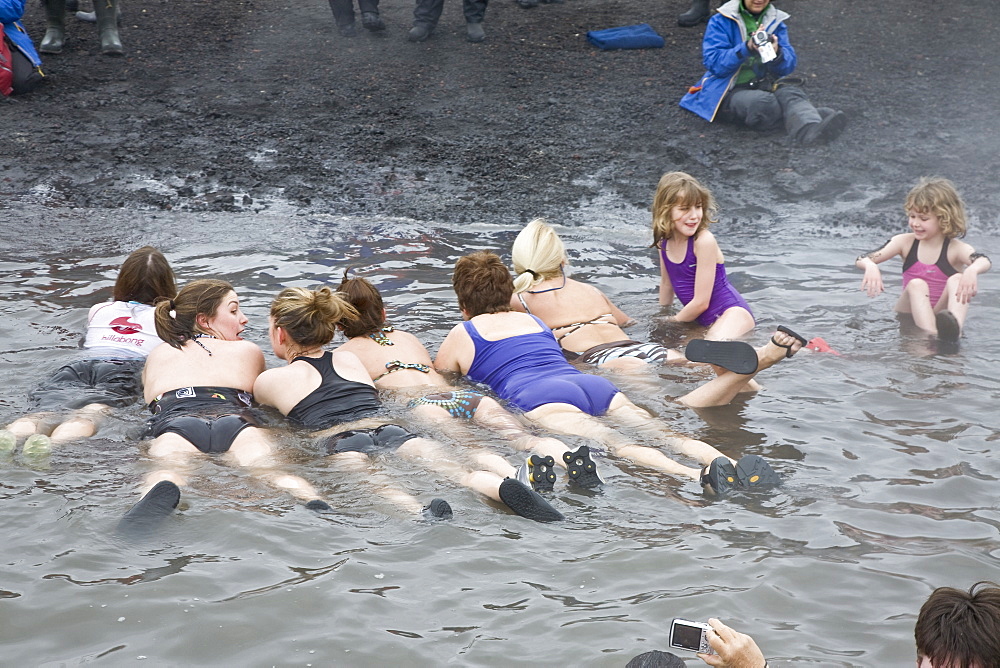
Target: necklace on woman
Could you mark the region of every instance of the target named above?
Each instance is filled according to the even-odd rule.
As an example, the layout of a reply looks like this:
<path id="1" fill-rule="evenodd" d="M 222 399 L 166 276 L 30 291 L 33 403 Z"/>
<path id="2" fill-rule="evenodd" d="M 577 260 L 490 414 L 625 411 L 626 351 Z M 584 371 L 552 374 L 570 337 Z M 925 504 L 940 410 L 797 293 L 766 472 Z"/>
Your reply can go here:
<path id="1" fill-rule="evenodd" d="M 563 280 L 561 285 L 557 287 L 549 288 L 541 290 L 537 290 L 533 291 L 531 290 L 525 291 L 531 294 L 539 294 L 559 290 L 565 287 L 567 279 L 561 265 L 560 267 L 560 272 L 562 276 Z"/>
<path id="2" fill-rule="evenodd" d="M 367 336 L 377 343 L 382 346 L 391 346 L 395 344 L 386 334 L 394 331 L 393 325 L 386 325 Z"/>
<path id="3" fill-rule="evenodd" d="M 217 337 L 210 334 L 198 333 L 193 336 L 192 340 L 204 350 L 208 353 L 209 357 L 213 355 L 212 351 L 205 346 L 199 339 L 203 338 L 216 339 Z"/>

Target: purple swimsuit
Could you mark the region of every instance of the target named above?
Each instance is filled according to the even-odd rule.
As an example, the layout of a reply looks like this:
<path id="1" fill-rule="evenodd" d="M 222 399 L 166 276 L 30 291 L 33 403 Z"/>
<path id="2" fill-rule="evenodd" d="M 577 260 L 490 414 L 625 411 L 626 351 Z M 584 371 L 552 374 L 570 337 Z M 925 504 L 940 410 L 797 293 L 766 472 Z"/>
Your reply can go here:
<path id="1" fill-rule="evenodd" d="M 543 328 L 541 332 L 522 334 L 495 341 L 484 339 L 470 321 L 463 322 L 464 327 L 474 343 L 475 355 L 467 375 L 472 380 L 486 384 L 499 396 L 526 413 L 547 403 L 564 403 L 572 405 L 591 415 L 601 415 L 606 412 L 618 390 L 611 382 L 602 377 L 581 372 L 566 361 L 550 329 L 539 318 L 530 315 Z"/>
<path id="2" fill-rule="evenodd" d="M 696 318 L 697 322 L 703 326 L 710 327 L 728 308 L 741 307 L 753 315 L 746 301 L 728 281 L 724 264 L 720 263 L 716 265 L 716 273 L 710 302 L 705 311 Z M 685 305 L 693 299 L 697 259 L 693 249 L 694 238 L 690 237 L 687 244 L 686 255 L 682 263 L 671 262 L 667 256 L 665 239 L 660 242 L 660 254 L 675 293 L 679 300 Z"/>

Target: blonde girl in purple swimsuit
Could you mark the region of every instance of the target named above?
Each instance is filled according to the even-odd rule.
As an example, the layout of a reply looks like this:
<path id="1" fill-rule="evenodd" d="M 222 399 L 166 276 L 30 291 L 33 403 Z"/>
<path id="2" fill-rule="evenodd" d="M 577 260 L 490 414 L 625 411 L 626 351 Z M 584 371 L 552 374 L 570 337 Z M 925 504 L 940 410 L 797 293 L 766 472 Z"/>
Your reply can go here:
<path id="1" fill-rule="evenodd" d="M 661 177 L 654 198 L 652 210 L 654 241 L 653 246 L 659 249 L 661 279 L 659 291 L 659 303 L 664 306 L 670 305 L 676 296 L 684 306 L 670 319 L 680 322 L 696 322 L 708 328 L 703 338 L 711 340 L 727 340 L 741 337 L 753 329 L 755 321 L 747 303 L 726 277 L 723 255 L 715 238 L 708 228 L 716 208 L 711 192 L 690 175 L 682 172 L 670 172 Z"/>
<path id="2" fill-rule="evenodd" d="M 879 294 L 885 289 L 878 264 L 896 256 L 903 258 L 903 293 L 895 305 L 896 312 L 911 313 L 915 324 L 921 329 L 944 340 L 957 341 L 967 315 L 970 301 L 977 294 L 977 276 L 992 267 L 989 258 L 976 252 L 972 246 L 957 239 L 966 233 L 966 217 L 963 203 L 953 184 L 949 180 L 938 178 L 923 178 L 909 193 L 904 205 L 911 232 L 894 236 L 880 249 L 858 257 L 855 265 L 865 272 L 861 286 L 871 298 Z"/>

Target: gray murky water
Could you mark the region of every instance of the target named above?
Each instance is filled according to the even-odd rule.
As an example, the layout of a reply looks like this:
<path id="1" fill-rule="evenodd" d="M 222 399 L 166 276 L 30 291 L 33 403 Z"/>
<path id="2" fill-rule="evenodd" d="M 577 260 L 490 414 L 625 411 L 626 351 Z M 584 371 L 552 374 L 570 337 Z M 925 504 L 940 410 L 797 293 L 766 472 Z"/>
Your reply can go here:
<path id="1" fill-rule="evenodd" d="M 659 378 L 613 377 L 627 393 L 677 427 L 732 454 L 761 453 L 785 476 L 787 484 L 771 497 L 707 500 L 696 485 L 607 461 L 604 493 L 585 496 L 558 484 L 553 502 L 569 519 L 557 525 L 539 525 L 490 507 L 471 492 L 408 463 L 388 457 L 375 465 L 423 500 L 442 495 L 457 510 L 453 521 L 435 524 L 400 515 L 372 494 L 368 479 L 331 472 L 301 444 L 290 443 L 291 467 L 323 488 L 342 512 L 321 518 L 259 484 L 244 472 L 207 461 L 198 468 L 179 511 L 155 540 L 128 544 L 110 535 L 150 464 L 135 440 L 145 418 L 140 405 L 118 410 L 97 439 L 61 447 L 46 461 L 0 461 L 0 642 L 3 665 L 508 665 L 512 664 L 622 666 L 638 652 L 665 647 L 669 619 L 719 617 L 755 637 L 767 655 L 788 665 L 912 666 L 912 628 L 919 605 L 934 587 L 1000 578 L 997 403 L 1000 313 L 995 275 L 985 275 L 960 353 L 939 356 L 901 329 L 891 309 L 898 286 L 898 264 L 886 270 L 889 294 L 870 302 L 861 292 L 852 259 L 889 236 L 888 222 L 869 229 L 832 229 L 805 206 L 776 218 L 731 210 L 717 229 L 732 275 L 760 318 L 755 344 L 782 322 L 809 336 L 822 336 L 843 355 L 804 353 L 760 376 L 766 391 L 736 405 L 695 413 L 669 401 L 700 378 L 696 373 L 666 369 Z M 433 351 L 459 316 L 448 282 L 454 258 L 477 247 L 507 251 L 518 225 L 444 227 L 406 220 L 365 221 L 315 217 L 136 214 L 38 209 L 25 215 L 48 222 L 39 233 L 12 238 L 0 264 L 0 418 L 6 423 L 27 409 L 26 392 L 75 353 L 89 305 L 106 298 L 123 255 L 146 242 L 162 247 L 182 281 L 205 276 L 227 277 L 238 289 L 251 322 L 247 337 L 265 346 L 267 305 L 282 286 L 336 283 L 350 264 L 383 289 L 393 321 L 419 334 Z M 596 283 L 639 321 L 634 337 L 658 336 L 655 266 L 643 211 L 597 204 L 561 221 L 577 277 Z M 969 240 L 982 251 L 1000 257 L 995 236 L 974 225 Z M 514 458 L 504 445 L 481 433 L 482 443 Z"/>

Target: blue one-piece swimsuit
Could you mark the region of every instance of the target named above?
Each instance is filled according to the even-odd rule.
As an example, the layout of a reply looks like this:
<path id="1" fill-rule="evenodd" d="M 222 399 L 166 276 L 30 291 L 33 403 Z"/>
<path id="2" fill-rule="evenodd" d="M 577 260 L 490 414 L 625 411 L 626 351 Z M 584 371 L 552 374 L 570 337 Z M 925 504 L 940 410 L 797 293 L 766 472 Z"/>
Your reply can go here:
<path id="1" fill-rule="evenodd" d="M 711 299 L 707 308 L 696 319 L 701 326 L 710 327 L 728 308 L 741 307 L 753 315 L 746 301 L 738 291 L 729 283 L 724 263 L 717 263 Z M 662 261 L 677 297 L 685 305 L 693 299 L 697 259 L 693 249 L 694 237 L 688 238 L 685 259 L 680 263 L 675 263 L 669 260 L 666 251 L 666 240 L 660 241 L 660 250 Z"/>
<path id="2" fill-rule="evenodd" d="M 470 321 L 463 323 L 475 346 L 475 357 L 467 375 L 474 381 L 485 383 L 499 396 L 526 413 L 547 403 L 563 403 L 570 404 L 591 415 L 601 415 L 606 412 L 618 390 L 611 382 L 602 377 L 581 372 L 566 361 L 550 329 L 541 320 L 531 315 L 543 331 L 519 335 L 496 341 L 485 340 Z"/>

